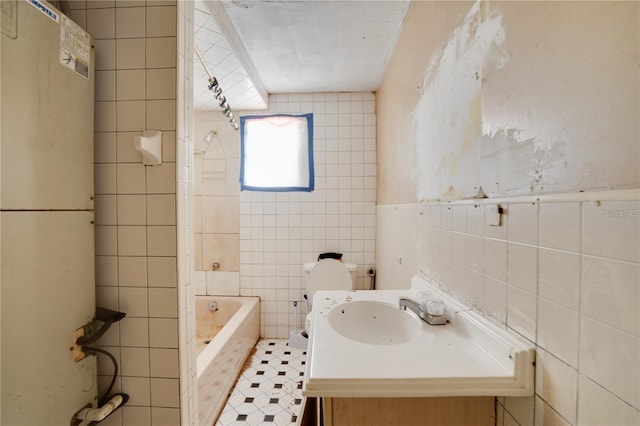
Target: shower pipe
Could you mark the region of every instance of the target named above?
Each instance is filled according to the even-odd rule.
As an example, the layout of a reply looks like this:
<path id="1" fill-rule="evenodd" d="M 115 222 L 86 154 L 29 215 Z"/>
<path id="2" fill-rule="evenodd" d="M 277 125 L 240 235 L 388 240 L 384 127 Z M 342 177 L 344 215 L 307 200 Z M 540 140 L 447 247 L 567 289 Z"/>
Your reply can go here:
<path id="1" fill-rule="evenodd" d="M 234 115 L 229 104 L 224 96 L 217 80 L 216 77 L 212 75 L 204 61 L 201 54 L 196 46 L 194 44 L 194 50 L 200 62 L 208 76 L 209 85 L 207 89 L 214 93 L 215 100 L 218 100 L 218 104 L 223 110 L 222 112 L 229 120 L 230 125 L 236 130 L 239 128 Z"/>

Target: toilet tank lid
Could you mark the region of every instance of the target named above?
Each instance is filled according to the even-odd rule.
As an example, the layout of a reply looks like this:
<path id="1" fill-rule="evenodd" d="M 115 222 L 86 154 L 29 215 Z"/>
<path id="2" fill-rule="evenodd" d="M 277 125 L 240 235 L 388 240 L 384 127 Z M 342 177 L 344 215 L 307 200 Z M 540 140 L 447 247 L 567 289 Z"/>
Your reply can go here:
<path id="1" fill-rule="evenodd" d="M 343 264 L 349 272 L 357 272 L 357 265 L 352 263 L 343 262 Z M 310 272 L 317 263 L 318 262 L 307 262 L 309 263 L 304 263 L 303 268 L 305 272 Z"/>

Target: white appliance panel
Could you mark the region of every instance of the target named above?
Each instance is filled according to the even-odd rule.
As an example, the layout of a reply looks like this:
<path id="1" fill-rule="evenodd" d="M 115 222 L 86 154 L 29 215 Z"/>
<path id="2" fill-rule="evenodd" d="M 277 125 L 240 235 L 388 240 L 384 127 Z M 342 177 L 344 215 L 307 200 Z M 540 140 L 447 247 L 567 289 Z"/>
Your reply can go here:
<path id="1" fill-rule="evenodd" d="M 2 211 L 0 215 L 2 233 L 1 258 L 2 303 L 1 318 L 2 354 L 2 424 L 13 425 L 27 424 L 42 425 L 67 425 L 74 413 L 89 403 L 94 403 L 97 393 L 96 357 L 91 356 L 74 363 L 70 350 L 73 331 L 91 320 L 95 313 L 93 212 L 14 212 Z"/>
<path id="2" fill-rule="evenodd" d="M 1 86 L 2 102 L 1 135 L 2 144 L 1 151 L 2 172 L 1 193 L 3 210 L 76 209 L 93 209 L 93 130 L 94 108 L 93 90 L 94 84 L 93 49 L 90 50 L 91 64 L 86 78 L 60 64 L 60 25 L 25 0 L 14 2 L 17 19 L 17 38 L 13 39 L 4 33 L 1 38 Z"/>
<path id="3" fill-rule="evenodd" d="M 95 314 L 95 280 L 93 190 L 93 56 L 92 39 L 43 0 L 1 0 L 2 32 L 0 39 L 0 188 L 0 276 L 1 398 L 0 425 L 67 425 L 75 413 L 88 404 L 96 404 L 98 391 L 96 359 L 93 355 L 75 363 L 70 351 L 74 331 L 91 321 Z M 84 49 L 87 66 L 81 76 L 83 62 L 60 63 L 65 52 L 60 46 L 81 41 L 69 51 L 76 53 Z M 75 34 L 61 43 L 61 34 Z"/>

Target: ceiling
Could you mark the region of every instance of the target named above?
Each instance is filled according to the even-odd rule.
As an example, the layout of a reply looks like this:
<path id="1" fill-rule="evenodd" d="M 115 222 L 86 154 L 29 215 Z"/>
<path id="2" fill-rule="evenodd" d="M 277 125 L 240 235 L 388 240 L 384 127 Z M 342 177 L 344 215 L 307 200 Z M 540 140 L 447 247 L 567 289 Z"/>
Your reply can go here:
<path id="1" fill-rule="evenodd" d="M 195 4 L 194 27 L 194 42 L 208 69 L 218 80 L 224 95 L 234 110 L 253 110 L 266 109 L 268 93 L 289 93 L 373 91 L 377 88 L 400 31 L 410 0 L 197 0 Z M 198 57 L 194 55 L 194 107 L 196 111 L 221 110 L 213 94 L 208 91 L 208 76 Z"/>

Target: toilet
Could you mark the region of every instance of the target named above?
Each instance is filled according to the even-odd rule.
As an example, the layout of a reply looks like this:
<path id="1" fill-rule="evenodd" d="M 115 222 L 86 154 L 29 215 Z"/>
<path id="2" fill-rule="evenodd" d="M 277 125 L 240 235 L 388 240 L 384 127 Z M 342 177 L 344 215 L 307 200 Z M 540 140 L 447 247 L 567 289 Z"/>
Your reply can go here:
<path id="1" fill-rule="evenodd" d="M 304 273 L 305 271 L 304 283 L 309 303 L 312 304 L 315 293 L 319 290 L 342 290 L 351 291 L 355 290 L 356 282 L 357 264 L 346 263 L 333 259 L 323 259 L 316 262 L 304 263 Z M 305 321 L 305 332 L 310 333 L 312 313 L 313 306 L 310 306 L 309 312 Z"/>

